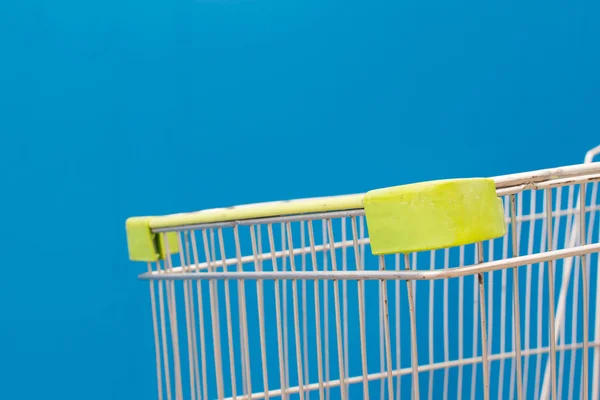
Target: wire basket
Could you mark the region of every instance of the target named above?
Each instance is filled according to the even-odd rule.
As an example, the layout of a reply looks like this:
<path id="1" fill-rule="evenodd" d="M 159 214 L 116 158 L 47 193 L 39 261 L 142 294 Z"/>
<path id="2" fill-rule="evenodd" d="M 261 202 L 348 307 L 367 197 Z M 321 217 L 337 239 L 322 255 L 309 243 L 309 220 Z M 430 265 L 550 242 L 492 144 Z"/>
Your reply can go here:
<path id="1" fill-rule="evenodd" d="M 258 204 L 158 217 L 131 218 L 126 222 L 131 260 L 147 262 L 148 271 L 139 278 L 149 281 L 156 356 L 157 395 L 159 399 L 367 399 L 371 398 L 484 399 L 600 399 L 600 307 L 598 261 L 600 230 L 597 220 L 600 164 L 591 162 L 600 147 L 590 151 L 583 164 L 492 178 L 495 194 L 501 201 L 503 235 L 486 240 L 413 252 L 400 251 L 374 255 L 376 222 L 365 211 L 365 194 Z M 428 233 L 416 220 L 417 234 Z"/>

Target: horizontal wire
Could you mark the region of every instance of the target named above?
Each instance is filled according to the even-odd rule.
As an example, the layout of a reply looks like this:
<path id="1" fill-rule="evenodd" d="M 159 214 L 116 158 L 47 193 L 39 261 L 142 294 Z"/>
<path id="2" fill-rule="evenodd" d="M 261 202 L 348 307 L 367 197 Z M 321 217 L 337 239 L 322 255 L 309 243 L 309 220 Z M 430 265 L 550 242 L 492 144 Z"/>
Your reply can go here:
<path id="1" fill-rule="evenodd" d="M 291 250 L 280 251 L 263 253 L 257 255 L 257 259 L 260 261 L 270 261 L 274 257 L 275 259 L 284 258 L 288 258 L 291 254 Z M 324 245 L 315 245 L 312 251 L 310 247 L 296 248 L 293 251 L 293 255 L 298 256 L 311 253 L 311 251 L 320 252 L 330 250 L 330 244 L 328 243 Z M 196 266 L 195 264 L 188 266 L 171 268 L 173 273 L 178 273 L 185 272 L 185 270 L 191 268 L 199 270 L 204 270 L 208 269 L 208 263 L 200 263 Z M 346 240 L 348 241 L 334 242 L 334 249 L 353 247 L 353 240 Z M 237 267 L 238 259 L 236 258 L 227 258 L 225 262 L 226 267 Z M 242 264 L 253 264 L 254 260 L 254 256 L 243 256 L 241 259 Z M 369 244 L 370 240 L 367 238 L 358 240 L 358 244 Z M 217 260 L 222 264 L 220 268 L 212 268 L 215 270 L 223 270 L 223 260 Z"/>
<path id="2" fill-rule="evenodd" d="M 473 357 L 460 360 L 447 361 L 418 366 L 419 373 L 432 371 L 461 366 L 477 364 L 482 362 L 482 357 Z M 542 347 L 540 348 L 522 350 L 521 355 L 525 357 L 549 353 L 549 347 Z M 506 352 L 504 353 L 488 355 L 488 361 L 496 361 L 515 357 L 515 352 Z M 578 350 L 584 346 L 580 343 L 555 346 L 558 351 Z M 394 377 L 408 375 L 412 374 L 412 367 L 393 370 L 391 375 Z M 245 399 L 250 400 L 265 399 L 265 392 L 254 393 L 250 396 L 236 396 L 236 398 L 241 400 Z M 387 376 L 387 372 L 380 372 L 367 375 L 367 381 L 373 381 L 379 380 Z M 363 383 L 363 375 L 348 378 L 344 380 L 345 385 Z M 323 386 L 330 388 L 340 386 L 340 379 L 323 382 Z M 319 390 L 319 384 L 310 384 L 301 386 L 305 392 Z M 284 390 L 288 394 L 295 394 L 299 392 L 300 388 L 298 385 Z M 281 396 L 284 392 L 280 389 L 268 391 L 269 397 L 274 396 Z M 600 347 L 600 341 L 589 342 L 589 347 Z M 232 396 L 224 400 L 233 400 Z"/>
<path id="3" fill-rule="evenodd" d="M 264 280 L 285 279 L 308 280 L 433 280 L 451 278 L 489 272 L 509 268 L 590 254 L 600 252 L 600 243 L 593 244 L 558 250 L 551 251 L 470 265 L 439 270 L 410 270 L 388 271 L 373 270 L 369 271 L 273 271 L 188 273 L 146 273 L 139 275 L 140 280 L 221 280 L 225 279 L 236 280 Z"/>
<path id="4" fill-rule="evenodd" d="M 364 209 L 359 209 L 334 211 L 315 213 L 295 214 L 289 215 L 266 217 L 227 221 L 208 223 L 184 225 L 172 227 L 158 228 L 153 228 L 152 232 L 156 233 L 165 232 L 173 232 L 187 230 L 196 230 L 239 226 L 248 226 L 266 224 L 271 224 L 306 221 L 319 220 L 348 217 L 364 216 Z"/>
<path id="5" fill-rule="evenodd" d="M 582 164 L 515 174 L 500 176 L 493 178 L 499 196 L 517 193 L 529 189 L 536 190 L 570 185 L 587 182 L 592 182 L 600 180 L 600 162 Z M 358 209 L 333 212 L 315 213 L 308 211 L 304 213 L 281 216 L 273 216 L 243 220 L 221 221 L 206 223 L 190 224 L 153 228 L 154 233 L 186 230 L 229 227 L 239 225 L 252 225 L 264 223 L 289 222 L 330 218 L 334 215 L 345 216 L 355 216 L 364 215 L 364 209 Z"/>
<path id="6" fill-rule="evenodd" d="M 182 266 L 172 268 L 172 273 L 181 273 L 190 268 L 201 271 L 210 268 L 206 261 L 197 265 Z M 517 222 L 541 220 L 547 215 L 543 212 L 517 217 Z M 237 267 L 238 262 L 238 258 L 227 258 L 223 264 L 223 260 L 218 260 L 219 266 L 213 269 L 216 271 L 222 270 L 224 265 L 227 267 Z M 553 212 L 553 217 L 559 217 L 571 215 L 578 213 L 578 209 L 568 209 Z M 337 242 L 334 245 L 336 249 L 353 247 L 353 240 Z M 309 246 L 308 247 L 294 249 L 294 255 L 310 254 L 311 250 Z M 276 258 L 289 257 L 290 251 L 287 250 L 283 251 L 276 251 L 274 255 Z M 272 252 L 258 254 L 259 260 L 268 260 L 272 259 Z M 245 256 L 241 258 L 242 264 L 253 264 L 254 256 Z M 318 252 L 330 250 L 329 244 L 323 245 L 316 245 L 314 250 Z M 595 205 L 586 207 L 586 212 L 595 212 L 600 210 L 600 205 Z M 359 245 L 365 245 L 370 244 L 370 238 L 359 239 Z M 510 218 L 506 218 L 506 222 L 510 224 Z M 331 215 L 332 213 L 327 214 Z"/>

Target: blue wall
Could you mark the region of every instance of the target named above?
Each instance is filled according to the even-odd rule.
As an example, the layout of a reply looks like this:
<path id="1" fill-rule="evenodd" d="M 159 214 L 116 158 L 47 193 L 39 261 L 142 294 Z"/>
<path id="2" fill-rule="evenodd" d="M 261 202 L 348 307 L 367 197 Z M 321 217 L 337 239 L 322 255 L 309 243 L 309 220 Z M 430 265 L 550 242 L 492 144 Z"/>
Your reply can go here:
<path id="1" fill-rule="evenodd" d="M 0 300 L 0 398 L 122 399 L 154 397 L 154 353 L 147 286 L 135 279 L 145 266 L 128 263 L 124 231 L 126 216 L 174 212 L 265 200 L 358 192 L 381 186 L 435 178 L 493 175 L 581 162 L 586 149 L 599 144 L 600 69 L 598 3 L 504 2 L 500 5 L 477 2 L 437 2 L 209 0 L 179 1 L 44 1 L 1 0 L 0 9 L 0 163 L 3 249 Z"/>

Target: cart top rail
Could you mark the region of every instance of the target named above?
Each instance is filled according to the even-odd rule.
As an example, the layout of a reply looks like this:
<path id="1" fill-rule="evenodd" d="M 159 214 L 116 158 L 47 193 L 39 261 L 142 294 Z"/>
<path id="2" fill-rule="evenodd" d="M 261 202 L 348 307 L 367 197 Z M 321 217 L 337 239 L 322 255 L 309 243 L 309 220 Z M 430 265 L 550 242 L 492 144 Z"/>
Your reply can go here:
<path id="1" fill-rule="evenodd" d="M 363 202 L 365 193 L 348 195 L 259 203 L 222 208 L 207 209 L 200 211 L 159 216 L 148 217 L 148 224 L 152 231 L 156 233 L 176 230 L 196 225 L 211 224 L 244 220 L 305 214 L 322 213 L 337 211 L 360 210 L 364 208 Z M 600 178 L 600 161 L 595 163 L 581 164 L 499 176 L 493 178 L 499 195 L 511 194 L 526 189 L 539 189 L 597 180 Z"/>

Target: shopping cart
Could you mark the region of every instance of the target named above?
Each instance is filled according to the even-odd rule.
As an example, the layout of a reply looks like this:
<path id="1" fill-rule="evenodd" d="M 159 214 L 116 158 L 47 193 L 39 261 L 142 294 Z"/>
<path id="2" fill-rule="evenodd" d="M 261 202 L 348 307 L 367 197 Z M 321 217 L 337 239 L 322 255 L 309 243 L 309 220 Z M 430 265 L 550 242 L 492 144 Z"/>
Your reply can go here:
<path id="1" fill-rule="evenodd" d="M 596 224 L 600 163 L 591 162 L 600 146 L 588 152 L 584 164 L 483 179 L 440 181 L 375 190 L 366 194 L 266 203 L 157 217 L 129 218 L 126 225 L 131 260 L 147 262 L 148 271 L 139 277 L 149 281 L 156 356 L 158 399 L 350 399 L 389 398 L 600 399 L 600 276 L 598 268 L 600 245 L 600 224 Z"/>

